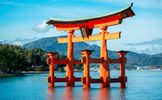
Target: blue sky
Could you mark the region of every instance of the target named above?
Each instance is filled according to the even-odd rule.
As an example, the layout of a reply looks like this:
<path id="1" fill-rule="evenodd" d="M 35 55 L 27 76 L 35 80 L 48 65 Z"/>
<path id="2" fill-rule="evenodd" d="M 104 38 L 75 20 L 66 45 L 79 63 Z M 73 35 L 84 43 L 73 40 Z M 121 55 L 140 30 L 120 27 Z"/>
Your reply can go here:
<path id="1" fill-rule="evenodd" d="M 37 37 L 39 38 L 63 35 L 66 33 L 57 31 L 53 28 L 49 27 L 44 24 L 47 21 L 51 18 L 62 18 L 67 19 L 82 18 L 92 16 L 97 16 L 113 12 L 114 11 L 118 10 L 127 6 L 131 3 L 133 2 L 134 4 L 132 8 L 136 14 L 137 15 L 131 18 L 125 19 L 121 25 L 115 26 L 108 28 L 108 31 L 113 32 L 121 31 L 122 33 L 121 39 L 108 41 L 108 44 L 109 48 L 114 50 L 127 49 L 127 47 L 125 44 L 131 43 L 135 43 L 157 39 L 162 38 L 162 5 L 161 7 L 162 1 L 160 0 L 148 0 L 146 1 L 138 0 L 86 0 L 0 0 L 0 41 L 9 40 L 13 40 L 17 38 L 30 38 Z M 95 44 L 99 42 L 94 42 Z M 96 32 L 99 30 L 95 30 Z"/>

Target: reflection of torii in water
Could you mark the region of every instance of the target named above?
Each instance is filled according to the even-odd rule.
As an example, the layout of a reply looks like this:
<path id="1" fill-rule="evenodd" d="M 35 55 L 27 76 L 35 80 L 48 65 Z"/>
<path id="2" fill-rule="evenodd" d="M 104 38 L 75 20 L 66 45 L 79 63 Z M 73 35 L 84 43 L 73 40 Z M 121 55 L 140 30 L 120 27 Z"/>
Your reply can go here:
<path id="1" fill-rule="evenodd" d="M 75 81 L 82 81 L 84 85 L 84 87 L 89 87 L 91 82 L 92 83 L 101 83 L 101 87 L 110 87 L 110 82 L 119 82 L 121 83 L 120 87 L 125 87 L 125 83 L 127 79 L 125 75 L 125 70 L 124 66 L 126 62 L 125 54 L 128 52 L 122 51 L 121 51 L 117 53 L 121 56 L 117 59 L 110 59 L 108 58 L 107 47 L 107 40 L 116 39 L 120 38 L 120 33 L 122 32 L 111 33 L 107 32 L 107 27 L 115 25 L 121 24 L 123 19 L 134 16 L 135 15 L 131 8 L 132 4 L 126 8 L 114 13 L 102 16 L 92 18 L 88 18 L 75 20 L 64 20 L 52 19 L 47 22 L 47 24 L 51 24 L 56 27 L 57 30 L 63 31 L 67 31 L 68 33 L 68 37 L 60 38 L 58 38 L 58 42 L 61 43 L 68 43 L 67 59 L 65 60 L 58 60 L 54 58 L 54 53 L 49 53 L 50 58 L 48 59 L 48 63 L 50 66 L 49 86 L 54 88 L 54 82 L 66 82 L 66 86 L 74 86 Z M 82 59 L 80 60 L 75 60 L 73 57 L 73 43 L 76 42 L 95 41 L 97 40 L 101 41 L 100 58 L 98 59 L 94 59 L 90 58 L 90 54 L 93 52 L 90 50 L 82 50 Z M 54 64 L 66 64 L 66 78 L 58 78 L 54 77 Z M 90 78 L 89 65 L 92 63 L 100 63 L 100 79 L 92 79 Z M 120 77 L 118 78 L 113 78 L 115 79 L 110 78 L 110 74 L 109 65 L 111 63 L 120 63 Z M 75 64 L 83 64 L 84 68 L 83 75 L 84 73 L 83 78 L 75 78 L 73 74 L 73 65 Z M 92 35 L 93 28 L 98 28 L 102 29 L 100 33 L 96 35 Z M 82 35 L 81 37 L 79 36 L 74 36 L 73 34 L 75 30 L 80 30 Z"/>

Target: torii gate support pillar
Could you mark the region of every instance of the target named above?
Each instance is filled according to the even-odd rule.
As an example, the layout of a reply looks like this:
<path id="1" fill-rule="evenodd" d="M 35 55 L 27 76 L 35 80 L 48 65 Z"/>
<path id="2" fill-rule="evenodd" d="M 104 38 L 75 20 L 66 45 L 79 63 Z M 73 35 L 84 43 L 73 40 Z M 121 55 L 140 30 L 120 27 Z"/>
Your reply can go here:
<path id="1" fill-rule="evenodd" d="M 125 88 L 126 87 L 127 77 L 125 75 L 125 64 L 127 61 L 126 57 L 125 56 L 127 53 L 127 51 L 120 51 L 118 52 L 117 52 L 119 56 L 120 62 L 120 74 L 119 78 L 120 82 L 120 86 L 121 88 Z"/>
<path id="2" fill-rule="evenodd" d="M 49 58 L 48 58 L 47 62 L 49 65 L 49 77 L 48 78 L 49 88 L 53 88 L 54 86 L 54 82 L 55 78 L 54 73 L 54 65 L 55 67 L 54 59 L 56 58 L 54 58 L 56 54 L 57 53 L 51 52 L 48 53 Z"/>
<path id="3" fill-rule="evenodd" d="M 90 66 L 89 66 L 91 62 L 90 57 L 90 56 L 92 52 L 92 50 L 83 50 L 81 51 L 82 55 L 82 61 L 84 69 L 83 72 L 83 76 L 82 81 L 84 85 L 84 88 L 89 88 L 90 86 L 90 80 L 91 82 L 90 73 Z"/>

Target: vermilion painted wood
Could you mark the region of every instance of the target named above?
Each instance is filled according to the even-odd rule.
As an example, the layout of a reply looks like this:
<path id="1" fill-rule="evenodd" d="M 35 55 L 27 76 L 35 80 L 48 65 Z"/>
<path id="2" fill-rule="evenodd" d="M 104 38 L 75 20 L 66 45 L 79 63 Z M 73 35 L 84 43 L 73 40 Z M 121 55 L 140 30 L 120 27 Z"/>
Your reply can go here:
<path id="1" fill-rule="evenodd" d="M 54 82 L 66 82 L 66 86 L 74 86 L 76 81 L 82 81 L 84 85 L 84 87 L 88 88 L 90 87 L 90 83 L 101 83 L 101 87 L 110 87 L 110 83 L 113 82 L 120 82 L 120 87 L 122 88 L 126 87 L 127 78 L 125 75 L 125 65 L 126 61 L 125 54 L 128 53 L 124 51 L 116 52 L 121 56 L 117 59 L 110 59 L 108 58 L 107 45 L 107 40 L 109 39 L 113 39 L 120 38 L 120 32 L 113 34 L 109 34 L 107 31 L 107 27 L 110 26 L 120 24 L 124 18 L 127 18 L 135 15 L 133 11 L 131 9 L 132 4 L 128 7 L 118 12 L 108 15 L 98 17 L 94 18 L 66 21 L 60 20 L 51 20 L 47 22 L 47 24 L 51 24 L 55 26 L 57 30 L 64 30 L 68 31 L 68 37 L 66 38 L 59 38 L 59 42 L 62 43 L 68 43 L 67 54 L 67 59 L 63 60 L 56 60 L 54 57 L 55 53 L 48 53 L 49 57 L 48 61 L 49 67 L 49 77 L 48 79 L 49 83 L 49 87 L 54 87 Z M 82 52 L 82 56 L 81 60 L 75 60 L 73 56 L 74 49 L 73 46 L 73 42 L 74 42 L 94 41 L 92 40 L 100 40 L 101 42 L 100 55 L 100 59 L 90 58 L 91 50 L 83 50 Z M 74 31 L 79 29 L 82 28 L 86 30 L 88 28 L 100 28 L 101 32 L 97 35 L 87 36 L 92 34 L 85 31 L 84 34 L 86 37 L 76 37 L 73 35 Z M 54 75 L 54 68 L 55 64 L 66 64 L 66 77 L 64 78 L 56 78 Z M 119 78 L 110 79 L 110 73 L 109 64 L 111 63 L 119 63 L 120 65 L 120 74 Z M 99 63 L 100 65 L 100 78 L 98 79 L 91 79 L 90 76 L 90 64 L 92 63 Z M 83 64 L 84 68 L 83 74 L 83 78 L 75 78 L 74 75 L 74 67 L 73 69 L 74 64 Z"/>
<path id="2" fill-rule="evenodd" d="M 47 24 L 51 24 L 55 26 L 58 30 L 65 30 L 70 29 L 75 30 L 81 28 L 79 27 L 84 27 L 91 28 L 103 26 L 101 25 L 108 22 L 118 21 L 122 21 L 122 19 L 134 16 L 135 14 L 132 10 L 131 8 L 133 4 L 131 4 L 131 5 L 124 9 L 114 13 L 102 16 L 90 18 L 87 18 L 75 20 L 64 20 L 52 19 L 47 22 Z M 107 26 L 111 26 L 111 23 L 110 25 L 106 24 L 104 25 Z"/>
<path id="3" fill-rule="evenodd" d="M 49 65 L 49 78 L 48 76 L 49 87 L 52 88 L 54 87 L 54 78 L 55 80 L 54 71 L 55 64 L 54 61 L 55 57 L 54 57 L 56 53 L 50 52 L 48 54 L 49 58 L 48 58 L 47 62 Z"/>
<path id="4" fill-rule="evenodd" d="M 83 71 L 83 78 L 85 78 L 85 82 L 83 82 L 84 86 L 84 88 L 89 88 L 90 86 L 90 55 L 92 54 L 92 50 L 83 50 L 81 51 L 82 55 L 83 60 L 84 58 L 83 63 L 83 68 L 84 66 Z"/>
<path id="5" fill-rule="evenodd" d="M 72 38 L 72 42 L 82 42 L 95 41 L 100 41 L 102 38 L 102 36 L 99 32 L 97 35 L 93 35 L 86 38 L 80 37 L 82 36 L 76 36 Z M 106 32 L 105 37 L 106 40 L 119 39 L 121 34 L 121 32 L 110 33 Z M 61 37 L 63 38 L 58 38 L 58 43 L 68 43 L 68 37 Z"/>

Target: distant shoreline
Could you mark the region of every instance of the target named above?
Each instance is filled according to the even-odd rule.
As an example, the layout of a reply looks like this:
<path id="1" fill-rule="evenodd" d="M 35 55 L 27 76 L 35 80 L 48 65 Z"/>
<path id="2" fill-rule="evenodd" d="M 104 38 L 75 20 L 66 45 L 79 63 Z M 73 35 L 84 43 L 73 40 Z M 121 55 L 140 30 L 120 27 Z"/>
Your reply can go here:
<path id="1" fill-rule="evenodd" d="M 16 74 L 12 73 L 13 74 L 9 73 L 4 73 L 6 74 L 0 74 L 0 77 L 8 77 L 17 76 L 21 76 L 25 74 L 22 73 L 14 73 Z"/>
<path id="2" fill-rule="evenodd" d="M 20 73 L 0 73 L 0 78 L 3 77 L 9 77 L 18 76 L 22 76 L 26 74 L 39 74 L 48 73 L 48 71 L 23 71 Z"/>
<path id="3" fill-rule="evenodd" d="M 6 74 L 4 74 L 0 73 L 0 78 L 3 77 L 9 77 L 18 76 L 22 76 L 26 74 L 47 74 L 50 72 L 48 71 L 22 71 L 21 73 L 17 73 L 13 74 L 15 73 L 9 74 L 4 73 Z M 162 70 L 126 70 L 129 71 L 162 71 Z M 100 71 L 96 71 L 90 70 L 93 72 L 98 72 Z M 82 72 L 80 71 L 74 71 L 77 72 Z M 56 72 L 60 72 L 62 71 L 58 71 Z M 113 71 L 115 70 L 110 70 Z M 65 72 L 64 70 L 63 72 Z"/>
<path id="4" fill-rule="evenodd" d="M 24 71 L 21 73 L 26 74 L 44 74 L 45 72 L 45 74 L 50 72 L 48 71 Z"/>

